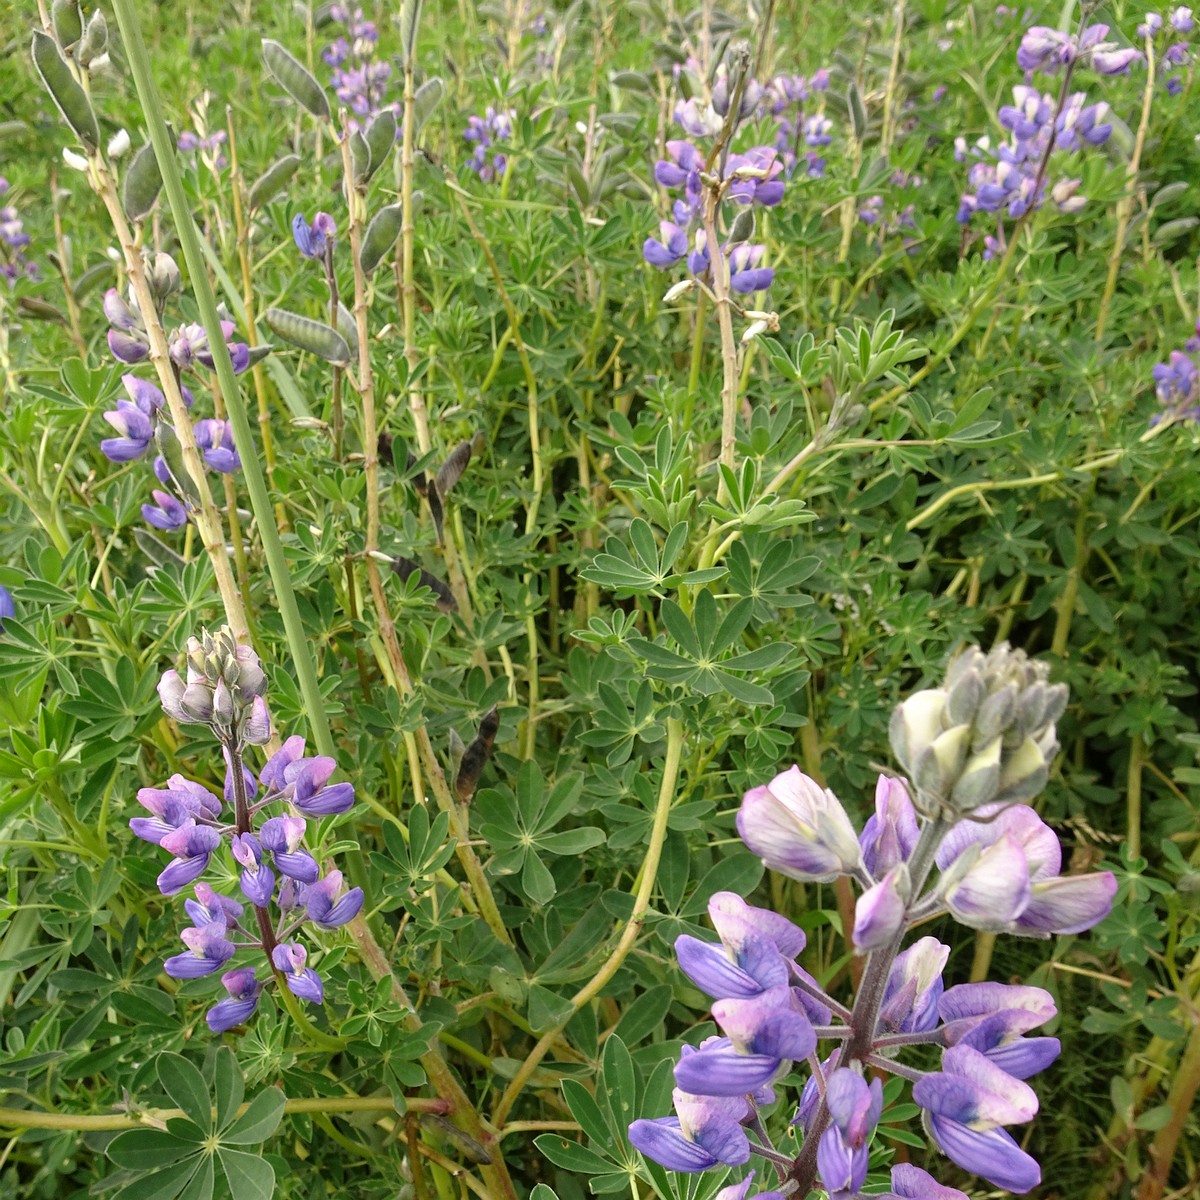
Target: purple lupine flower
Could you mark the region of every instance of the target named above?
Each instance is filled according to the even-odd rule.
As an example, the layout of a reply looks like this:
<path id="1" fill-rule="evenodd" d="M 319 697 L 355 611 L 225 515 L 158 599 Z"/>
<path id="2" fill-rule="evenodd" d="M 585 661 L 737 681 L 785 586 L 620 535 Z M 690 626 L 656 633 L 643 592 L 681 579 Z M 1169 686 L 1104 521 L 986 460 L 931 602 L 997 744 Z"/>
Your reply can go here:
<path id="1" fill-rule="evenodd" d="M 159 876 L 157 882 L 160 891 L 165 895 L 172 895 L 199 877 L 207 867 L 211 854 L 220 845 L 221 835 L 213 826 L 197 824 L 195 817 L 189 817 L 176 828 L 162 835 L 157 844 L 175 856 L 175 860 Z"/>
<path id="2" fill-rule="evenodd" d="M 784 195 L 785 183 L 783 178 L 784 166 L 773 147 L 757 146 L 748 150 L 743 154 L 730 154 L 726 165 L 725 178 L 734 180 L 727 189 L 726 195 L 735 202 L 771 207 L 777 205 Z"/>
<path id="3" fill-rule="evenodd" d="M 262 861 L 262 847 L 257 837 L 252 833 L 234 834 L 231 843 L 232 855 L 242 868 L 239 878 L 239 886 L 246 897 L 255 907 L 264 908 L 268 906 L 274 890 L 275 878 L 273 871 Z"/>
<path id="4" fill-rule="evenodd" d="M 903 931 L 911 891 L 907 865 L 901 863 L 888 872 L 882 879 L 860 895 L 856 903 L 852 941 L 856 954 L 864 954 L 887 945 Z"/>
<path id="5" fill-rule="evenodd" d="M 232 423 L 222 419 L 209 418 L 198 421 L 194 428 L 195 440 L 207 465 L 221 473 L 230 475 L 241 468 L 241 461 L 234 444 Z"/>
<path id="6" fill-rule="evenodd" d="M 723 117 L 717 113 L 711 104 L 704 103 L 693 97 L 677 104 L 673 112 L 673 118 L 689 136 L 700 138 L 712 137 L 720 131 L 724 123 Z"/>
<path id="7" fill-rule="evenodd" d="M 259 831 L 259 839 L 262 847 L 271 852 L 275 867 L 284 875 L 305 884 L 314 884 L 320 875 L 319 866 L 311 854 L 300 848 L 308 825 L 303 817 L 279 816 L 268 819 Z"/>
<path id="8" fill-rule="evenodd" d="M 304 257 L 312 259 L 324 259 L 336 236 L 337 231 L 334 219 L 328 212 L 317 211 L 310 226 L 302 213 L 297 213 L 292 221 L 293 236 L 298 249 Z"/>
<path id="9" fill-rule="evenodd" d="M 151 525 L 163 531 L 174 531 L 186 525 L 188 518 L 188 509 L 180 500 L 161 490 L 155 489 L 151 493 L 155 503 L 141 505 L 142 518 Z"/>
<path id="10" fill-rule="evenodd" d="M 1190 7 L 1179 6 L 1170 13 L 1169 20 L 1172 29 L 1180 33 L 1191 33 L 1194 27 L 1193 11 Z"/>
<path id="11" fill-rule="evenodd" d="M 221 1033 L 245 1022 L 256 1011 L 262 986 L 256 978 L 254 968 L 239 968 L 222 974 L 221 982 L 229 994 L 228 998 L 220 1001 L 207 1011 L 206 1018 L 207 1024 L 214 1033 Z"/>
<path id="12" fill-rule="evenodd" d="M 923 1170 L 910 1164 L 898 1164 L 892 1168 L 891 1176 L 892 1194 L 881 1196 L 878 1200 L 969 1200 L 965 1193 L 953 1188 L 941 1185 Z"/>
<path id="13" fill-rule="evenodd" d="M 688 242 L 686 231 L 672 222 L 664 221 L 660 223 L 661 240 L 649 238 L 645 241 L 643 248 L 643 256 L 648 263 L 661 269 L 673 266 L 687 254 Z"/>
<path id="14" fill-rule="evenodd" d="M 747 1200 L 756 1172 L 752 1169 L 742 1181 L 723 1188 L 714 1195 L 713 1200 Z M 773 1190 L 763 1192 L 757 1192 L 750 1200 L 784 1200 L 783 1193 Z"/>
<path id="15" fill-rule="evenodd" d="M 281 747 L 267 762 L 260 773 L 259 780 L 263 787 L 273 792 L 284 792 L 290 784 L 285 774 L 288 768 L 302 761 L 305 744 L 305 739 L 297 735 L 293 735 L 286 740 Z"/>
<path id="16" fill-rule="evenodd" d="M 1192 416 L 1200 400 L 1200 370 L 1195 359 L 1180 351 L 1176 350 L 1171 352 L 1167 363 L 1156 364 L 1151 371 L 1155 382 L 1157 397 L 1166 410 L 1173 415 Z"/>
<path id="17" fill-rule="evenodd" d="M 318 1004 L 323 1003 L 323 984 L 314 970 L 306 965 L 307 951 L 299 943 L 290 942 L 277 945 L 271 955 L 275 967 L 283 974 L 285 983 L 293 994 L 311 1003 Z"/>
<path id="18" fill-rule="evenodd" d="M 794 767 L 778 775 L 769 784 L 752 789 L 746 793 L 737 817 L 738 832 L 748 848 L 770 868 L 795 879 L 816 882 L 827 882 L 843 874 L 852 874 L 862 868 L 862 852 L 849 819 L 836 796 Z"/>
<path id="19" fill-rule="evenodd" d="M 749 1141 L 741 1122 L 750 1116 L 750 1105 L 744 1096 L 719 1097 L 689 1094 L 676 1087 L 672 1093 L 676 1116 L 636 1120 L 629 1126 L 628 1139 L 635 1148 L 669 1170 L 690 1173 L 703 1171 L 722 1163 L 729 1166 L 740 1166 L 748 1161 L 750 1153 Z"/>
<path id="20" fill-rule="evenodd" d="M 712 109 L 723 118 L 728 114 L 731 98 L 727 65 L 723 61 L 717 68 L 711 94 Z M 751 115 L 758 106 L 763 96 L 763 87 L 751 78 L 747 78 L 743 86 L 741 99 L 739 105 L 738 119 L 742 120 Z"/>
<path id="21" fill-rule="evenodd" d="M 1142 38 L 1153 37 L 1159 33 L 1163 26 L 1163 19 L 1160 14 L 1153 12 L 1147 12 L 1143 21 L 1137 27 L 1137 35 Z"/>
<path id="22" fill-rule="evenodd" d="M 169 354 L 175 365 L 181 369 L 192 368 L 197 362 L 211 370 L 215 365 L 206 330 L 200 324 L 191 324 L 177 327 L 169 336 Z M 246 343 L 229 341 L 237 328 L 232 321 L 222 320 L 220 324 L 235 374 L 241 374 L 249 365 L 249 348 Z"/>
<path id="23" fill-rule="evenodd" d="M 1039 1109 L 1036 1095 L 1028 1085 L 1012 1077 L 971 1046 L 959 1045 L 943 1052 L 942 1070 L 924 1076 L 913 1085 L 913 1100 L 926 1111 L 930 1132 L 944 1152 L 959 1166 L 986 1179 L 995 1186 L 1018 1193 L 1028 1192 L 1042 1180 L 1038 1162 L 1023 1151 L 1001 1126 L 1029 1122 Z"/>
<path id="24" fill-rule="evenodd" d="M 194 891 L 195 898 L 185 900 L 185 909 L 193 922 L 198 927 L 220 919 L 230 926 L 236 924 L 243 911 L 243 906 L 231 897 L 218 893 L 208 884 L 202 881 L 196 884 Z"/>
<path id="25" fill-rule="evenodd" d="M 500 179 L 505 173 L 507 165 L 507 156 L 494 150 L 489 158 L 489 151 L 499 142 L 511 140 L 515 115 L 513 110 L 498 110 L 488 105 L 484 116 L 470 115 L 463 136 L 466 141 L 474 144 L 474 149 L 468 163 L 485 184 Z"/>
<path id="26" fill-rule="evenodd" d="M 677 1086 L 693 1094 L 722 1095 L 743 1095 L 771 1081 L 787 1060 L 804 1059 L 815 1049 L 816 1039 L 806 1014 L 789 986 L 770 988 L 752 999 L 729 998 L 716 1001 L 712 1007 L 713 1018 L 726 1036 L 706 1040 L 696 1052 L 682 1057 L 674 1070 Z"/>
<path id="27" fill-rule="evenodd" d="M 1046 26 L 1032 26 L 1023 35 L 1017 54 L 1017 65 L 1027 72 L 1052 72 L 1074 59 L 1077 50 L 1074 40 L 1070 35 Z"/>
<path id="28" fill-rule="evenodd" d="M 0 632 L 3 632 L 3 622 L 8 619 L 15 617 L 15 605 L 10 592 L 2 585 L 0 585 Z"/>
<path id="29" fill-rule="evenodd" d="M 1018 1079 L 1026 1079 L 1046 1068 L 1057 1058 L 1062 1046 L 1055 1037 L 1025 1038 L 1024 1033 L 1052 1019 L 1058 1012 L 1049 992 L 1035 987 L 983 982 L 952 987 L 943 994 L 938 1003 L 946 1046 L 966 1044 L 977 1050 L 1008 1074 Z"/>
<path id="30" fill-rule="evenodd" d="M 14 287 L 20 279 L 40 280 L 41 268 L 24 253 L 32 241 L 31 236 L 25 231 L 22 218 L 14 205 L 0 206 L 0 273 L 8 282 L 10 288 Z M 11 188 L 6 178 L 0 176 L 0 196 L 5 195 Z"/>
<path id="31" fill-rule="evenodd" d="M 891 968 L 880 1012 L 880 1023 L 883 1028 L 896 1033 L 926 1033 L 936 1028 L 938 1021 L 938 1005 L 944 990 L 942 974 L 951 949 L 933 937 L 923 937 L 897 956 Z"/>
<path id="32" fill-rule="evenodd" d="M 335 900 L 342 888 L 343 878 L 341 871 L 333 870 L 325 877 L 305 888 L 303 895 L 303 900 L 309 919 L 322 928 L 332 929 L 345 924 L 357 916 L 364 903 L 364 894 L 361 888 L 354 887 Z"/>
<path id="33" fill-rule="evenodd" d="M 748 294 L 768 288 L 774 280 L 774 268 L 759 266 L 765 252 L 765 245 L 760 244 L 742 243 L 729 250 L 730 287 L 737 294 Z"/>
<path id="34" fill-rule="evenodd" d="M 137 460 L 147 452 L 154 435 L 154 419 L 140 408 L 138 404 L 119 398 L 116 410 L 105 412 L 103 417 L 121 436 L 102 440 L 100 446 L 102 451 L 111 461 L 121 463 Z"/>
<path id="35" fill-rule="evenodd" d="M 840 1068 L 831 1072 L 826 1085 L 826 1099 L 831 1119 L 818 1144 L 818 1171 L 822 1182 L 830 1195 L 854 1194 L 859 1192 L 865 1180 L 869 1162 L 869 1143 L 882 1111 L 882 1082 L 877 1078 L 868 1083 L 860 1074 L 848 1068 Z"/>
<path id="36" fill-rule="evenodd" d="M 195 928 L 188 928 L 181 932 L 181 939 L 188 947 L 188 952 L 173 956 L 164 961 L 165 974 L 177 979 L 191 979 L 204 977 L 217 971 L 234 955 L 236 947 L 226 938 L 226 928 L 224 920 L 216 920 Z"/>
<path id="37" fill-rule="evenodd" d="M 876 880 L 902 862 L 907 861 L 916 845 L 919 834 L 916 815 L 904 780 L 880 775 L 876 786 L 874 815 L 866 822 L 859 840 L 866 868 Z"/>
<path id="38" fill-rule="evenodd" d="M 336 765 L 333 759 L 323 756 L 302 760 L 295 765 L 295 771 L 287 770 L 290 802 L 306 817 L 318 817 L 339 814 L 348 810 L 354 804 L 354 790 L 352 785 L 346 781 L 328 786 L 327 782 Z"/>

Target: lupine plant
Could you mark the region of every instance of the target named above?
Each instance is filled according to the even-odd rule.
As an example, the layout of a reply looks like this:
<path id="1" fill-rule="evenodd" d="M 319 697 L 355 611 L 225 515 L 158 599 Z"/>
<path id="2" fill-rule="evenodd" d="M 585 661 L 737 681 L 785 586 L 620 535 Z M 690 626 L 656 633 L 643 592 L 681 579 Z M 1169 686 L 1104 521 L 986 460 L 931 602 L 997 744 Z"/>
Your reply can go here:
<path id="1" fill-rule="evenodd" d="M 734 2 L 294 4 L 42 0 L 1 13 L 0 410 L 0 1196 L 424 1200 L 976 1198 L 1022 1190 L 1043 1200 L 1162 1200 L 1196 1191 L 1200 1034 L 1196 513 L 1198 237 L 1195 15 L 1184 5 Z"/>

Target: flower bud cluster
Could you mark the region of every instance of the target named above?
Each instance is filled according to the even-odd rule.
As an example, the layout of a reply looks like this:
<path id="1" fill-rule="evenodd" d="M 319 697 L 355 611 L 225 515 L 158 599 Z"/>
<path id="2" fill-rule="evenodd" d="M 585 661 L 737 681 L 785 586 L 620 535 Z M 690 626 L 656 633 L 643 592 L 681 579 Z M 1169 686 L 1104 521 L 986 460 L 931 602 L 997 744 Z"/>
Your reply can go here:
<path id="1" fill-rule="evenodd" d="M 355 799 L 350 783 L 328 783 L 336 765 L 330 757 L 304 757 L 305 740 L 292 736 L 266 763 L 257 780 L 241 761 L 244 748 L 269 742 L 272 728 L 266 704 L 267 678 L 253 649 L 239 645 L 227 627 L 188 641 L 186 679 L 171 669 L 158 686 L 165 713 L 182 723 L 209 725 L 222 744 L 226 765 L 224 797 L 178 774 L 163 788 L 141 788 L 137 799 L 150 816 L 130 819 L 133 834 L 168 851 L 174 857 L 157 879 L 164 895 L 173 895 L 194 882 L 194 894 L 184 904 L 193 925 L 180 933 L 187 950 L 166 960 L 164 970 L 175 979 L 201 978 L 223 969 L 241 948 L 259 949 L 267 958 L 270 972 L 296 996 L 316 1005 L 323 1002 L 323 982 L 308 962 L 308 951 L 293 936 L 306 921 L 323 930 L 334 930 L 356 917 L 364 900 L 361 888 L 344 889 L 342 872 L 331 869 L 322 877 L 320 863 L 304 846 L 309 820 L 348 811 Z M 215 1033 L 243 1023 L 256 1009 L 263 986 L 250 966 L 225 971 L 221 979 L 229 996 L 209 1009 L 206 1021 Z M 243 901 L 220 892 L 201 879 L 225 845 L 230 855 L 222 864 L 226 878 L 236 877 Z M 258 822 L 271 808 L 280 810 Z M 248 904 L 254 921 L 244 916 Z"/>
<path id="2" fill-rule="evenodd" d="M 986 655 L 976 647 L 967 650 L 951 665 L 942 687 L 915 693 L 894 711 L 888 731 L 893 751 L 915 785 L 921 814 L 949 819 L 969 815 L 986 806 L 1000 807 L 1032 799 L 1045 786 L 1051 763 L 1059 748 L 1054 725 L 1068 701 L 1066 685 L 1048 683 L 1048 667 L 1001 643 Z"/>
<path id="3" fill-rule="evenodd" d="M 803 882 L 827 882 L 845 874 L 860 884 L 852 939 L 856 953 L 869 955 L 852 1008 L 836 1002 L 797 961 L 805 946 L 804 931 L 776 912 L 752 907 L 731 892 L 714 895 L 708 911 L 718 942 L 682 934 L 674 945 L 681 970 L 712 1002 L 711 1013 L 721 1035 L 684 1049 L 675 1068 L 674 1116 L 636 1120 L 629 1128 L 630 1143 L 668 1169 L 689 1172 L 742 1164 L 759 1151 L 781 1166 L 785 1158 L 764 1142 L 759 1109 L 775 1102 L 778 1082 L 802 1059 L 813 1065 L 794 1118 L 805 1139 L 789 1173 L 801 1196 L 819 1183 L 832 1196 L 858 1195 L 866 1179 L 872 1135 L 882 1115 L 882 1089 L 867 1070 L 892 1072 L 910 1080 L 928 1135 L 955 1163 L 1001 1188 L 1024 1193 L 1040 1182 L 1040 1168 L 1004 1128 L 1033 1118 L 1038 1099 L 1025 1080 L 1051 1064 L 1060 1052 L 1057 1038 L 1025 1036 L 1057 1014 L 1051 996 L 1040 988 L 980 982 L 947 987 L 943 979 L 951 948 L 929 935 L 901 950 L 908 929 L 946 913 L 971 928 L 1040 937 L 1083 932 L 1108 915 L 1117 885 L 1111 873 L 1062 876 L 1062 854 L 1056 834 L 1024 803 L 1044 785 L 1067 689 L 1050 683 L 1045 666 L 1002 644 L 986 654 L 973 647 L 952 663 L 942 687 L 918 693 L 898 707 L 892 726 L 893 748 L 911 776 L 917 803 L 903 779 L 880 777 L 873 814 L 859 835 L 836 796 L 794 767 L 746 793 L 736 823 L 743 842 L 772 869 Z M 892 1197 L 966 1199 L 907 1165 L 892 1172 Z M 940 1067 L 922 1071 L 897 1060 L 910 1044 L 941 1048 Z"/>
<path id="4" fill-rule="evenodd" d="M 353 115 L 349 126 L 355 131 L 385 110 L 394 112 L 398 126 L 403 112 L 400 101 L 386 101 L 392 74 L 392 64 L 378 57 L 378 29 L 374 22 L 365 18 L 362 7 L 333 4 L 329 10 L 331 20 L 344 26 L 345 32 L 334 40 L 322 53 L 322 59 L 331 70 L 331 81 L 338 99 Z"/>

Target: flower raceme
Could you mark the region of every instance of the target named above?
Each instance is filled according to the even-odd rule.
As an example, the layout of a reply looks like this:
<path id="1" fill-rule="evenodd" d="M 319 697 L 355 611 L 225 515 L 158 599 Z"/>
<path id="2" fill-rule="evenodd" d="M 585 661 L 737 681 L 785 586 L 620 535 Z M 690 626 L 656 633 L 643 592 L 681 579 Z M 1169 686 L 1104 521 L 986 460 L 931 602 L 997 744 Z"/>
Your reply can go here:
<path id="1" fill-rule="evenodd" d="M 172 669 L 161 678 L 159 693 L 164 711 L 179 723 L 207 725 L 221 742 L 226 768 L 223 796 L 179 774 L 171 777 L 164 788 L 142 788 L 136 798 L 149 815 L 130 820 L 132 833 L 173 855 L 157 882 L 165 896 L 195 885 L 184 907 L 193 925 L 180 933 L 187 950 L 165 960 L 166 974 L 182 979 L 201 978 L 226 968 L 240 947 L 257 947 L 266 956 L 271 974 L 298 998 L 314 1004 L 323 1003 L 324 985 L 294 934 L 306 923 L 328 932 L 356 918 L 365 900 L 361 888 L 346 889 L 341 871 L 322 872 L 317 859 L 305 847 L 309 819 L 346 812 L 354 801 L 350 783 L 328 783 L 336 764 L 327 757 L 305 757 L 303 738 L 290 737 L 265 764 L 257 780 L 241 760 L 246 748 L 268 742 L 272 726 L 266 704 L 267 678 L 255 653 L 224 630 L 189 639 L 185 676 Z M 208 1010 L 207 1021 L 214 1034 L 246 1022 L 256 1009 L 264 986 L 251 966 L 226 969 L 220 979 L 228 995 Z M 242 899 L 220 893 L 201 878 L 226 846 Z"/>
<path id="2" fill-rule="evenodd" d="M 1052 997 L 1040 988 L 986 982 L 945 986 L 950 947 L 927 935 L 902 948 L 910 927 L 946 913 L 969 927 L 1037 937 L 1083 932 L 1108 915 L 1116 886 L 1111 873 L 1064 877 L 1059 839 L 1027 803 L 1045 783 L 1067 694 L 1020 652 L 1001 645 L 987 654 L 969 649 L 951 666 L 941 687 L 915 694 L 896 709 L 891 726 L 892 748 L 912 779 L 880 777 L 873 813 L 859 835 L 834 794 L 794 767 L 746 793 L 736 822 L 743 841 L 770 868 L 798 880 L 818 883 L 849 875 L 862 889 L 855 912 L 854 949 L 867 958 L 855 1002 L 848 1008 L 838 1003 L 795 961 L 805 947 L 805 933 L 788 919 L 727 892 L 714 895 L 708 908 L 717 943 L 686 934 L 676 939 L 676 959 L 687 978 L 709 996 L 720 1035 L 683 1050 L 675 1069 L 675 1116 L 636 1120 L 629 1129 L 630 1143 L 667 1168 L 687 1173 L 743 1164 L 758 1152 L 782 1167 L 785 1157 L 769 1145 L 759 1111 L 775 1101 L 778 1081 L 800 1060 L 813 1067 L 795 1117 L 805 1136 L 788 1176 L 800 1196 L 819 1184 L 835 1198 L 857 1196 L 866 1178 L 872 1134 L 882 1113 L 881 1070 L 909 1078 L 930 1139 L 957 1165 L 1010 1192 L 1027 1192 L 1040 1181 L 1040 1168 L 1005 1129 L 1035 1117 L 1038 1099 L 1026 1080 L 1052 1064 L 1061 1052 L 1058 1039 L 1033 1033 L 1057 1015 Z M 891 1197 L 966 1200 L 907 1164 L 893 1170 Z M 899 1061 L 906 1047 L 919 1044 L 941 1048 L 940 1068 L 922 1071 Z M 731 1194 L 749 1196 L 745 1180 Z"/>

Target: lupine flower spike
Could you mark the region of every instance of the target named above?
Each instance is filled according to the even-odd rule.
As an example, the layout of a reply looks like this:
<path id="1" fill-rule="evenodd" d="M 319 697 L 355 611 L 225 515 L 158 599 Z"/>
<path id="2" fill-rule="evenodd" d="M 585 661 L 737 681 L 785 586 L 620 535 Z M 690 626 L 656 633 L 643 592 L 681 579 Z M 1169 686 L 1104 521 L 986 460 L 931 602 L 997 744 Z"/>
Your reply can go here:
<path id="1" fill-rule="evenodd" d="M 1061 1046 L 1055 1037 L 1026 1036 L 1057 1015 L 1053 998 L 1038 987 L 985 983 L 944 985 L 950 948 L 929 935 L 903 946 L 909 928 L 944 914 L 974 928 L 1042 938 L 1086 931 L 1108 915 L 1117 884 L 1111 874 L 1064 875 L 1058 837 L 1028 804 L 1044 787 L 1058 746 L 1054 727 L 1066 704 L 1066 688 L 1049 682 L 1047 668 L 1003 644 L 987 654 L 971 648 L 952 664 L 941 686 L 912 695 L 893 712 L 890 733 L 893 752 L 909 778 L 880 777 L 872 815 L 859 835 L 835 795 L 794 767 L 746 793 L 736 822 L 744 843 L 771 869 L 808 883 L 851 877 L 859 886 L 853 938 L 856 953 L 868 956 L 853 1007 L 839 1005 L 795 960 L 805 947 L 805 933 L 785 918 L 725 892 L 714 896 L 709 909 L 718 944 L 683 935 L 674 946 L 680 967 L 695 985 L 715 999 L 710 1012 L 722 1035 L 684 1049 L 675 1069 L 674 1116 L 634 1120 L 628 1131 L 631 1144 L 668 1169 L 687 1173 L 743 1164 L 758 1152 L 780 1166 L 797 1196 L 819 1185 L 832 1197 L 857 1197 L 866 1182 L 872 1136 L 883 1112 L 882 1071 L 908 1079 L 932 1141 L 957 1165 L 1000 1188 L 1025 1193 L 1040 1183 L 1040 1167 L 1006 1130 L 1037 1115 L 1037 1096 L 1026 1080 L 1055 1062 Z M 812 1066 L 794 1121 L 804 1136 L 793 1162 L 767 1144 L 759 1110 L 775 1102 L 777 1082 L 802 1061 Z M 891 1198 L 967 1200 L 914 1166 L 893 1168 Z M 906 1046 L 919 1043 L 941 1048 L 940 1068 L 922 1071 L 899 1060 Z M 750 1179 L 723 1191 L 739 1200 L 749 1194 Z"/>

